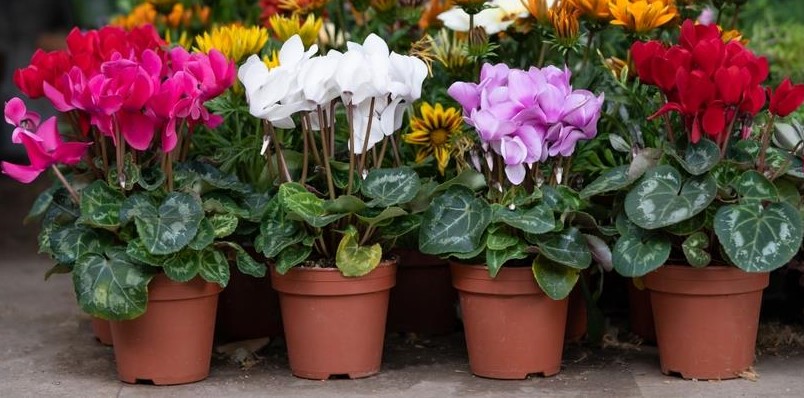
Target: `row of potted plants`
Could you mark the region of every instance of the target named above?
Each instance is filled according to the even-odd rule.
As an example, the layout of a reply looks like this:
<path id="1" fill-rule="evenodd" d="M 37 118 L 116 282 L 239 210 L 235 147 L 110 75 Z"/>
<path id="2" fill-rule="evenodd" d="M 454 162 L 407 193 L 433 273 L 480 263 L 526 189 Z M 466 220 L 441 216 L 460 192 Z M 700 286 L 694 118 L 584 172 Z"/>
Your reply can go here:
<path id="1" fill-rule="evenodd" d="M 472 373 L 488 378 L 519 379 L 535 373 L 551 376 L 559 371 L 570 295 L 574 288 L 589 298 L 600 292 L 590 283 L 612 269 L 646 286 L 650 293 L 663 372 L 701 379 L 733 378 L 752 364 L 761 296 L 770 272 L 788 263 L 801 250 L 801 138 L 793 126 L 774 128 L 776 119 L 790 116 L 804 101 L 804 86 L 787 81 L 768 89 L 769 62 L 748 49 L 735 31 L 726 31 L 703 13 L 697 22 L 680 18 L 701 8 L 662 0 L 568 1 L 461 1 L 437 14 L 447 28 L 432 36 L 423 22 L 435 5 L 399 5 L 411 15 L 393 20 L 395 6 L 350 4 L 357 11 L 346 21 L 343 2 L 312 4 L 305 11 L 276 8 L 268 23 L 277 37 L 275 51 L 259 57 L 269 38 L 266 29 L 233 24 L 200 36 L 190 52 L 170 25 L 164 41 L 155 26 L 124 18 L 125 26 L 70 32 L 65 50 L 35 53 L 29 66 L 16 72 L 15 83 L 28 98 L 46 97 L 72 131 L 62 135 L 55 116 L 44 121 L 17 97 L 5 103 L 5 120 L 14 126 L 12 142 L 25 146 L 30 165 L 2 164 L 2 172 L 26 184 L 48 170 L 57 181 L 37 199 L 29 217 L 41 217 L 40 249 L 57 263 L 48 273 L 71 273 L 80 308 L 100 320 L 109 320 L 120 380 L 175 384 L 202 380 L 208 373 L 220 289 L 237 292 L 236 274 L 269 279 L 279 298 L 291 371 L 302 378 L 365 377 L 379 372 L 391 289 L 398 280 L 399 253 L 418 253 L 446 259 L 460 302 Z M 324 15 L 337 15 L 337 25 L 323 26 Z M 717 2 L 718 13 L 729 13 L 729 2 Z"/>

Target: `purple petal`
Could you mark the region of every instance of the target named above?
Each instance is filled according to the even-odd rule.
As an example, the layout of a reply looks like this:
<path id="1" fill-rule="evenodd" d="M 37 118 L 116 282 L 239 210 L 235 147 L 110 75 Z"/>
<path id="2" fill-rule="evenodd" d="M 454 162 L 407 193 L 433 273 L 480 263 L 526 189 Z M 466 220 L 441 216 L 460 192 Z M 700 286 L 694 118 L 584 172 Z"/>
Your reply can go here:
<path id="1" fill-rule="evenodd" d="M 505 172 L 508 179 L 512 184 L 517 185 L 521 184 L 523 182 L 526 175 L 526 167 L 522 164 L 515 165 L 507 165 L 505 168 Z"/>
<path id="2" fill-rule="evenodd" d="M 38 168 L 31 165 L 26 166 L 14 164 L 6 162 L 0 162 L 0 167 L 3 173 L 16 180 L 19 182 L 27 184 L 30 183 L 38 177 L 44 170 L 43 168 Z"/>
<path id="3" fill-rule="evenodd" d="M 465 114 L 469 114 L 473 110 L 479 107 L 480 101 L 480 94 L 477 89 L 477 85 L 473 83 L 461 82 L 456 82 L 451 85 L 448 90 L 448 94 L 458 102 L 463 108 Z"/>

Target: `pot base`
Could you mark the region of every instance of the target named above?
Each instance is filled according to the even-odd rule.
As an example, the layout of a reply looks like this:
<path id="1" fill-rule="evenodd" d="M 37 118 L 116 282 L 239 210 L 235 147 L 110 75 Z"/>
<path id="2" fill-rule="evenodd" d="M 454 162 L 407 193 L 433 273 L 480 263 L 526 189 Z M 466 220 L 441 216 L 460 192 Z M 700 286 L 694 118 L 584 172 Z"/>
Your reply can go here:
<path id="1" fill-rule="evenodd" d="M 91 326 L 93 334 L 96 340 L 103 345 L 108 346 L 113 346 L 113 341 L 111 331 L 110 324 L 108 320 L 92 317 L 91 322 Z"/>
<path id="2" fill-rule="evenodd" d="M 379 373 L 380 369 L 377 368 L 372 370 L 364 370 L 352 372 L 338 373 L 319 372 L 313 371 L 308 371 L 293 369 L 292 374 L 296 377 L 312 380 L 317 380 L 322 381 L 334 378 L 338 378 L 359 379 L 369 377 Z"/>

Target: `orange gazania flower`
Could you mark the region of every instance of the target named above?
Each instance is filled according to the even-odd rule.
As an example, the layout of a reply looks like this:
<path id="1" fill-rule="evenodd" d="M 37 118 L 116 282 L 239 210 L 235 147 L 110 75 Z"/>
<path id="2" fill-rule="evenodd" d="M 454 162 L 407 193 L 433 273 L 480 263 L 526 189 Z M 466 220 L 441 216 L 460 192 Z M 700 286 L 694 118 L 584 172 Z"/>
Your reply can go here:
<path id="1" fill-rule="evenodd" d="M 585 16 L 591 19 L 598 20 L 608 20 L 612 17 L 609 8 L 609 0 L 569 0 L 575 8 L 579 10 Z"/>
<path id="2" fill-rule="evenodd" d="M 609 9 L 612 17 L 611 24 L 622 26 L 627 30 L 639 34 L 646 33 L 662 26 L 674 20 L 678 15 L 678 13 L 673 0 L 611 0 L 609 4 Z"/>
<path id="3" fill-rule="evenodd" d="M 428 5 L 425 6 L 418 23 L 420 29 L 425 30 L 432 26 L 440 25 L 441 21 L 436 18 L 439 14 L 452 8 L 453 5 L 452 0 L 430 0 Z"/>

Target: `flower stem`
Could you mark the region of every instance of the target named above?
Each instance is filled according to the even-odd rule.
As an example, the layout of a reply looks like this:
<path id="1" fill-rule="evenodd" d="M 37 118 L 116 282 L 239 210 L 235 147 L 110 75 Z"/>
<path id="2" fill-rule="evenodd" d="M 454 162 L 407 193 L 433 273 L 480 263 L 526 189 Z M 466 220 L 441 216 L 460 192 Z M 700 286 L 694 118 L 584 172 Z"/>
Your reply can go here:
<path id="1" fill-rule="evenodd" d="M 354 128 L 353 115 L 354 105 L 350 102 L 347 106 L 347 119 L 349 126 L 349 170 L 348 174 L 347 195 L 351 195 L 352 188 L 353 184 L 353 179 L 355 164 L 355 158 L 354 149 L 355 145 L 354 136 Z"/>
<path id="2" fill-rule="evenodd" d="M 725 158 L 731 136 L 733 132 L 732 131 L 738 115 L 737 113 L 737 109 L 735 109 L 735 113 L 730 122 L 728 127 L 726 131 L 726 135 L 721 144 L 721 160 Z"/>
<path id="3" fill-rule="evenodd" d="M 380 152 L 379 157 L 375 163 L 375 169 L 379 169 L 382 166 L 387 148 L 387 146 L 389 139 L 385 138 L 387 139 L 383 139 L 383 143 Z"/>
<path id="4" fill-rule="evenodd" d="M 51 167 L 54 172 L 56 176 L 62 184 L 67 190 L 72 200 L 76 205 L 80 205 L 80 200 L 79 196 L 72 186 L 69 183 L 65 177 L 61 172 L 55 165 L 51 165 Z"/>
<path id="5" fill-rule="evenodd" d="M 761 146 L 759 154 L 758 169 L 759 172 L 764 174 L 766 167 L 766 153 L 768 149 L 770 140 L 770 135 L 771 129 L 774 124 L 775 119 L 775 115 L 771 114 L 770 118 L 767 123 L 762 133 L 761 140 Z"/>
<path id="6" fill-rule="evenodd" d="M 314 161 L 320 166 L 323 167 L 323 163 L 322 163 L 320 154 L 316 145 L 315 139 L 312 130 L 312 126 L 311 121 L 309 117 L 309 113 L 303 115 L 302 120 L 303 128 L 306 122 L 306 133 L 309 137 L 310 147 L 311 148 Z"/>
<path id="7" fill-rule="evenodd" d="M 300 184 L 305 184 L 306 182 L 308 170 L 309 151 L 309 142 L 306 123 L 303 119 L 302 122 L 303 147 L 302 173 L 300 179 Z"/>
<path id="8" fill-rule="evenodd" d="M 319 126 L 320 128 L 323 154 L 324 166 L 329 194 L 330 199 L 333 201 L 336 197 L 331 168 L 329 160 L 331 158 L 329 157 L 328 142 L 326 136 L 324 125 L 322 122 L 323 120 L 323 114 L 322 110 L 320 106 L 318 106 Z"/>
<path id="9" fill-rule="evenodd" d="M 126 181 L 126 177 L 124 173 L 124 162 L 125 142 L 121 132 L 117 121 L 115 121 L 116 133 L 117 141 L 116 154 L 116 158 L 117 178 L 121 189 L 125 188 Z"/>
<path id="10" fill-rule="evenodd" d="M 166 176 L 167 188 L 168 192 L 172 192 L 174 187 L 173 164 L 173 152 L 171 151 L 165 154 L 166 170 Z"/>
<path id="11" fill-rule="evenodd" d="M 285 182 L 290 182 L 292 181 L 282 150 L 279 145 L 273 125 L 269 122 L 265 120 L 265 127 L 267 130 L 272 142 L 277 146 L 276 149 L 279 171 L 281 175 Z"/>
<path id="12" fill-rule="evenodd" d="M 375 106 L 375 99 L 377 98 L 372 98 L 370 104 L 369 113 L 369 117 L 365 134 L 362 146 L 362 150 L 358 170 L 358 172 L 362 174 L 364 170 L 366 160 L 365 160 L 368 155 L 368 143 L 370 136 Z"/>
<path id="13" fill-rule="evenodd" d="M 395 137 L 392 133 L 389 137 L 392 147 L 392 152 L 394 156 L 395 166 L 396 167 L 401 167 L 402 163 L 398 145 L 396 141 Z"/>

